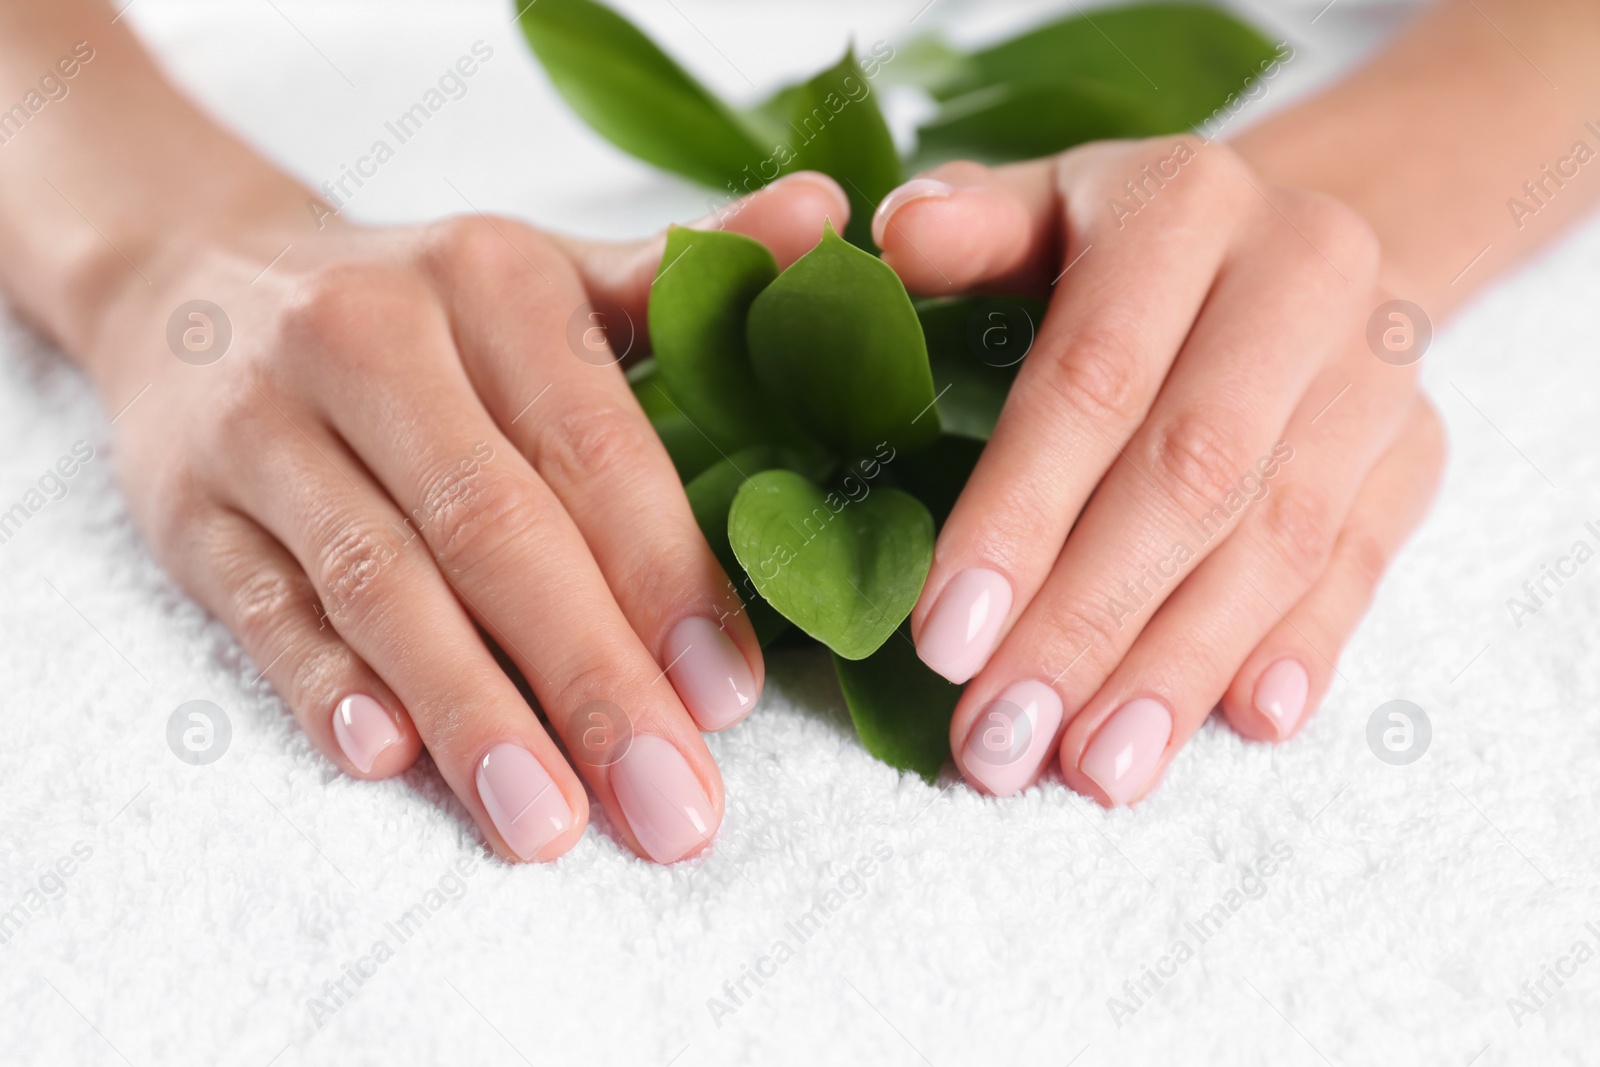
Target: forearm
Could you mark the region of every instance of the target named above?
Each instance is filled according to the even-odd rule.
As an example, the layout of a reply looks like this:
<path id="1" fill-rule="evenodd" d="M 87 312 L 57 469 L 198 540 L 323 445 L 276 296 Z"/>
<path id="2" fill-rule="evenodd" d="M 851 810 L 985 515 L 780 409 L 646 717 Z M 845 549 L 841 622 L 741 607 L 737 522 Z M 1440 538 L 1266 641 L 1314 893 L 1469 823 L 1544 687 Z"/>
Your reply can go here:
<path id="1" fill-rule="evenodd" d="M 11 0 L 0 4 L 0 283 L 19 311 L 55 339 L 72 358 L 85 364 L 96 349 L 95 336 L 110 310 L 131 289 L 157 284 L 172 258 L 224 218 L 255 218 L 265 211 L 285 211 L 310 195 L 199 111 L 167 82 L 112 9 L 100 0 Z"/>
<path id="2" fill-rule="evenodd" d="M 1385 286 L 1441 318 L 1482 285 L 1573 223 L 1600 201 L 1600 5 L 1584 0 L 1447 0 L 1424 15 L 1390 47 L 1348 78 L 1269 118 L 1238 137 L 1234 147 L 1275 183 L 1323 190 L 1357 208 L 1375 225 L 1385 248 Z"/>

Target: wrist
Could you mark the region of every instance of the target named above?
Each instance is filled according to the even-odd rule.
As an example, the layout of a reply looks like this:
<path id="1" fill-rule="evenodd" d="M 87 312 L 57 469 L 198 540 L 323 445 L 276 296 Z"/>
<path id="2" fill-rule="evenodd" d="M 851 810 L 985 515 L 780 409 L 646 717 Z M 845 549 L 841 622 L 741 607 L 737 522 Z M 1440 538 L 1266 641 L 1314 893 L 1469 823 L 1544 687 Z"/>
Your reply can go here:
<path id="1" fill-rule="evenodd" d="M 179 186 L 139 201 L 148 209 L 69 259 L 65 269 L 58 339 L 108 398 L 121 393 L 118 384 L 129 375 L 128 361 L 138 360 L 148 344 L 130 344 L 129 327 L 148 322 L 188 300 L 214 297 L 195 288 L 194 279 L 205 278 L 208 286 L 226 286 L 236 274 L 247 284 L 302 234 L 316 231 L 306 206 L 313 194 L 285 174 L 252 157 L 239 165 L 212 170 L 202 184 Z"/>

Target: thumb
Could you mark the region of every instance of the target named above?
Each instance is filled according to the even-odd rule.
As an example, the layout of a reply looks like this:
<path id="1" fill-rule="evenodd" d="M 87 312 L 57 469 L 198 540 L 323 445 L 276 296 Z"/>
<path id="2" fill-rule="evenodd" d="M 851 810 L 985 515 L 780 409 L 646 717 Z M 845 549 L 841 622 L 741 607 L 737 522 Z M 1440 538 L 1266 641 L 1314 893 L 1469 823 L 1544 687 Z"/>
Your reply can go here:
<path id="1" fill-rule="evenodd" d="M 842 232 L 850 215 L 848 197 L 834 180 L 816 171 L 800 171 L 788 175 L 687 225 L 691 228 L 741 233 L 769 247 L 781 270 L 813 248 L 822 237 L 825 220 Z M 610 302 L 641 323 L 646 312 L 650 286 L 657 272 L 665 246 L 665 231 L 643 240 L 618 242 L 600 242 L 560 235 L 549 235 L 573 260 L 590 299 L 597 303 Z"/>

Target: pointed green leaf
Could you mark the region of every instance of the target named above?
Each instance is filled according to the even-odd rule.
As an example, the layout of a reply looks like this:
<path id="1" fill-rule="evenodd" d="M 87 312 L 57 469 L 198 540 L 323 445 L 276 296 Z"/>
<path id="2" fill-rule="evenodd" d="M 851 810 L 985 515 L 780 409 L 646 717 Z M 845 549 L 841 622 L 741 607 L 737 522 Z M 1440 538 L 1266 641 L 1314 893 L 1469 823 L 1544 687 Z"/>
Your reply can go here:
<path id="1" fill-rule="evenodd" d="M 1221 10 L 1187 3 L 1147 3 L 1074 14 L 970 55 L 963 64 L 948 64 L 931 90 L 944 102 L 939 114 L 920 131 L 919 166 L 955 156 L 973 155 L 992 160 L 1025 158 L 1052 153 L 1088 140 L 1183 131 L 1200 124 L 1267 70 L 1280 55 L 1278 49 L 1248 25 Z"/>
<path id="2" fill-rule="evenodd" d="M 926 508 L 912 496 L 888 487 L 862 484 L 854 500 L 842 491 L 827 491 L 799 473 L 770 470 L 752 476 L 738 491 L 729 514 L 728 537 L 734 553 L 764 599 L 790 621 L 846 659 L 862 659 L 878 649 L 910 613 L 926 579 L 932 560 L 934 524 Z"/>
<path id="3" fill-rule="evenodd" d="M 865 77 L 852 52 L 848 51 L 840 62 L 780 98 L 787 106 L 787 126 L 781 133 L 796 154 L 783 170 L 817 170 L 834 178 L 848 195 L 852 213 L 844 236 L 859 248 L 872 249 L 871 218 L 881 199 L 904 179 L 902 165 L 870 80 Z"/>
<path id="4" fill-rule="evenodd" d="M 917 655 L 906 627 L 902 626 L 888 642 L 868 658 L 854 662 L 835 655 L 835 669 L 856 729 L 868 752 L 898 769 L 914 771 L 931 784 L 938 776 L 949 755 L 949 729 L 952 715 L 963 688 L 951 683 L 925 666 Z"/>
<path id="5" fill-rule="evenodd" d="M 759 294 L 750 310 L 748 328 L 751 361 L 756 377 L 769 394 L 780 401 L 813 436 L 846 454 L 871 453 L 884 441 L 897 450 L 918 448 L 937 438 L 940 429 L 933 384 L 921 324 L 898 276 L 882 261 L 845 242 L 827 225 L 820 243 Z"/>
<path id="6" fill-rule="evenodd" d="M 804 440 L 802 430 L 760 389 L 750 365 L 747 336 L 747 314 L 754 298 L 779 275 L 769 249 L 751 238 L 725 231 L 707 231 L 673 227 L 669 232 L 659 272 L 650 292 L 648 314 L 651 343 L 663 382 L 685 417 L 727 452 L 761 442 Z"/>
<path id="7" fill-rule="evenodd" d="M 625 18 L 593 0 L 540 0 L 525 4 L 518 0 L 519 20 L 526 37 L 559 93 L 590 126 L 617 146 L 642 160 L 721 189 L 746 167 L 768 157 L 771 151 L 759 144 L 737 116 Z"/>
<path id="8" fill-rule="evenodd" d="M 934 118 L 918 129 L 919 147 L 913 166 L 921 169 L 956 157 L 998 162 L 1046 156 L 1092 140 L 1150 136 L 1174 129 L 1169 119 L 1140 95 L 1116 86 L 1076 79 L 1045 82 L 997 85 L 954 99 L 941 108 Z"/>
<path id="9" fill-rule="evenodd" d="M 985 87 L 1073 79 L 1119 87 L 1148 101 L 1168 118 L 1169 131 L 1188 128 L 1207 116 L 1231 94 L 1240 92 L 1278 52 L 1276 47 L 1249 25 L 1218 8 L 1190 3 L 1161 2 L 1133 4 L 1067 16 L 969 55 L 965 70 L 936 90 L 942 100 Z"/>

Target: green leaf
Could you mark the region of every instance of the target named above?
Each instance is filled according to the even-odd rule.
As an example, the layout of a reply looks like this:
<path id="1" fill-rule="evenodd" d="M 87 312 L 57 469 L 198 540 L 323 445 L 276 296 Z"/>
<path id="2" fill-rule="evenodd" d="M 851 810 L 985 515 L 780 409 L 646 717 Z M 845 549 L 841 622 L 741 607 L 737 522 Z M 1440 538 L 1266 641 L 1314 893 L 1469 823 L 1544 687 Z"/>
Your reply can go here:
<path id="1" fill-rule="evenodd" d="M 636 397 L 666 449 L 681 480 L 688 481 L 722 457 L 714 444 L 688 420 L 664 387 L 660 378 L 659 367 L 654 359 L 645 359 L 628 370 L 628 379 Z"/>
<path id="2" fill-rule="evenodd" d="M 752 476 L 736 493 L 729 515 L 728 534 L 734 553 L 762 596 L 790 621 L 846 659 L 859 660 L 876 651 L 910 613 L 931 567 L 934 533 L 932 516 L 916 498 L 890 487 L 864 485 L 855 500 L 840 491 L 827 491 L 801 474 L 783 470 L 769 470 Z"/>
<path id="3" fill-rule="evenodd" d="M 1150 136 L 1173 130 L 1172 123 L 1146 100 L 1119 87 L 1081 80 L 1064 80 L 1031 84 L 999 85 L 959 97 L 942 107 L 934 119 L 918 129 L 919 147 L 913 166 L 922 169 L 956 157 L 998 162 L 1050 155 L 1081 143 L 1100 139 Z"/>
<path id="4" fill-rule="evenodd" d="M 848 50 L 840 62 L 777 98 L 785 104 L 787 126 L 783 133 L 795 154 L 783 170 L 817 170 L 834 178 L 848 195 L 852 214 L 844 236 L 859 248 L 872 249 L 871 218 L 882 198 L 903 180 L 902 164 L 889 130 L 879 108 L 871 81 L 866 78 L 852 52 Z"/>
<path id="5" fill-rule="evenodd" d="M 815 457 L 794 450 L 771 445 L 760 445 L 738 451 L 728 458 L 719 460 L 686 484 L 685 491 L 697 523 L 744 603 L 751 622 L 764 648 L 790 627 L 788 621 L 765 601 L 740 564 L 729 542 L 729 512 L 736 494 L 748 477 L 769 469 L 784 468 L 820 478 L 826 476 L 826 468 L 819 465 Z"/>
<path id="6" fill-rule="evenodd" d="M 1248 24 L 1217 8 L 1192 3 L 1137 3 L 1063 18 L 969 55 L 966 77 L 955 77 L 937 90 L 942 100 L 986 86 L 1077 79 L 1120 87 L 1145 98 L 1167 115 L 1174 131 L 1194 125 L 1260 73 L 1262 65 L 1278 54 L 1277 48 Z"/>
<path id="7" fill-rule="evenodd" d="M 975 68 L 965 51 L 952 46 L 936 34 L 924 34 L 894 47 L 891 57 L 883 63 L 882 72 L 878 80 L 880 84 L 914 86 L 939 97 L 941 87 L 969 83 L 982 77 L 982 72 Z"/>
<path id="8" fill-rule="evenodd" d="M 540 0 L 520 6 L 522 31 L 556 88 L 570 105 L 593 129 L 623 150 L 650 163 L 720 189 L 749 165 L 754 165 L 769 155 L 735 114 L 627 20 L 594 0 Z"/>
<path id="9" fill-rule="evenodd" d="M 920 500 L 930 511 L 937 529 L 942 528 L 960 494 L 965 487 L 984 448 L 985 441 L 969 436 L 946 434 L 925 450 L 902 458 L 897 464 L 894 472 L 896 484 Z"/>
<path id="10" fill-rule="evenodd" d="M 913 449 L 931 442 L 940 432 L 934 390 L 921 324 L 898 276 L 884 262 L 842 240 L 828 225 L 820 242 L 760 294 L 751 306 L 748 327 L 751 361 L 756 377 L 771 396 L 781 401 L 807 431 L 844 454 L 868 453 L 884 442 L 896 449 Z"/>
<path id="11" fill-rule="evenodd" d="M 938 409 L 944 432 L 985 440 L 991 435 L 1012 384 L 1044 321 L 1046 301 L 1030 297 L 982 297 L 927 301 L 916 307 L 924 331 L 935 388 L 939 395 Z"/>
<path id="12" fill-rule="evenodd" d="M 725 231 L 706 231 L 672 227 L 669 232 L 659 272 L 649 294 L 648 321 L 652 346 L 664 385 L 685 416 L 726 452 L 761 442 L 803 440 L 803 431 L 760 389 L 749 362 L 746 319 L 753 299 L 778 276 L 777 265 L 767 247 L 751 238 Z"/>
<path id="13" fill-rule="evenodd" d="M 931 784 L 936 779 L 949 755 L 949 723 L 963 687 L 950 683 L 926 667 L 917 656 L 906 627 L 901 627 L 890 641 L 865 660 L 853 661 L 834 656 L 835 669 L 859 736 L 869 753 L 898 769 L 914 771 Z"/>
<path id="14" fill-rule="evenodd" d="M 1031 157 L 1061 150 L 1083 141 L 1106 137 L 1154 135 L 1194 128 L 1260 75 L 1279 50 L 1254 29 L 1221 10 L 1185 3 L 1147 3 L 1102 10 L 1061 19 L 968 56 L 965 64 L 947 66 L 932 91 L 947 104 L 923 131 L 920 161 L 973 153 L 991 159 Z"/>

